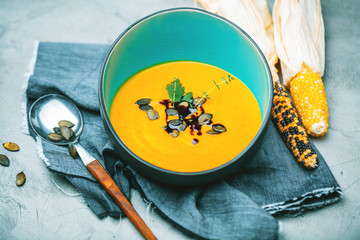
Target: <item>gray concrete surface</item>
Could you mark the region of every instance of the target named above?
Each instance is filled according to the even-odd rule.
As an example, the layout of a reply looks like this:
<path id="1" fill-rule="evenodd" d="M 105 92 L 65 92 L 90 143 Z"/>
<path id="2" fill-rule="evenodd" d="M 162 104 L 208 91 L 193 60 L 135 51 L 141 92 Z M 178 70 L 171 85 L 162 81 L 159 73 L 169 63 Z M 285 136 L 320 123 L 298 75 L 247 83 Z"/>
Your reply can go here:
<path id="1" fill-rule="evenodd" d="M 32 55 L 34 40 L 45 41 L 96 43 L 111 43 L 128 25 L 141 17 L 158 10 L 180 6 L 194 6 L 191 0 L 159 0 L 147 1 L 143 0 L 123 1 L 110 0 L 106 1 L 66 0 L 59 1 L 43 0 L 0 0 L 0 142 L 12 141 L 18 143 L 21 148 L 20 152 L 11 153 L 0 147 L 0 153 L 8 155 L 11 161 L 10 168 L 0 167 L 0 239 L 142 239 L 139 234 L 127 219 L 118 220 L 109 218 L 100 221 L 88 208 L 75 189 L 65 180 L 58 176 L 49 172 L 37 154 L 35 141 L 30 137 L 22 133 L 22 118 L 21 109 L 23 86 L 26 82 L 24 75 Z M 360 83 L 359 79 L 360 72 L 358 64 L 360 41 L 360 3 L 356 0 L 349 1 L 323 0 L 323 9 L 326 31 L 326 71 L 324 79 L 330 110 L 330 126 L 327 136 L 314 140 L 344 191 L 343 199 L 336 204 L 308 212 L 297 218 L 277 217 L 281 224 L 281 239 L 360 239 L 360 164 L 359 157 L 360 131 L 358 125 L 360 118 Z M 176 229 L 144 202 L 137 191 L 132 191 L 132 202 L 134 206 L 159 239 L 189 239 L 189 236 Z M 15 186 L 15 175 L 21 171 L 26 172 L 27 180 L 26 185 L 20 188 Z M 66 194 L 57 188 L 56 183 L 64 190 Z"/>

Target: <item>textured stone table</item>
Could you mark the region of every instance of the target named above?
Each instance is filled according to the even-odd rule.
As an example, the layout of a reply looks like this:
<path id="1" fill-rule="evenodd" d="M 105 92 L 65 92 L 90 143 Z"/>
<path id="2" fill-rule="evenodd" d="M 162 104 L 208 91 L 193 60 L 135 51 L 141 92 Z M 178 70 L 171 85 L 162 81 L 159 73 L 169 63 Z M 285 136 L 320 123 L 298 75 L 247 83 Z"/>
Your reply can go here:
<path id="1" fill-rule="evenodd" d="M 11 161 L 10 168 L 0 167 L 0 239 L 141 239 L 140 235 L 127 219 L 97 219 L 74 188 L 62 178 L 48 171 L 36 152 L 36 142 L 22 132 L 23 117 L 21 112 L 23 87 L 26 83 L 25 75 L 33 52 L 34 40 L 46 41 L 97 43 L 110 43 L 130 24 L 140 18 L 155 11 L 167 8 L 182 6 L 195 6 L 191 0 L 118 1 L 114 0 L 103 1 L 67 0 L 60 1 L 42 0 L 25 1 L 13 0 L 0 0 L 0 138 L 1 142 L 12 141 L 18 143 L 21 148 L 20 152 L 11 153 L 0 147 L 0 153 L 8 155 Z M 330 110 L 330 129 L 325 137 L 314 140 L 344 191 L 344 196 L 340 202 L 317 210 L 307 212 L 297 218 L 277 217 L 281 224 L 281 239 L 360 239 L 360 161 L 359 157 L 360 131 L 358 124 L 360 120 L 360 69 L 358 65 L 360 54 L 360 2 L 356 0 L 349 1 L 323 0 L 323 10 L 326 32 L 326 69 L 324 79 Z M 152 206 L 143 201 L 138 192 L 132 191 L 131 202 L 159 239 L 189 239 L 190 237 L 177 229 L 157 213 Z M 25 186 L 18 188 L 15 184 L 15 175 L 21 171 L 26 171 L 27 179 Z M 56 185 L 60 186 L 66 193 L 62 192 Z"/>

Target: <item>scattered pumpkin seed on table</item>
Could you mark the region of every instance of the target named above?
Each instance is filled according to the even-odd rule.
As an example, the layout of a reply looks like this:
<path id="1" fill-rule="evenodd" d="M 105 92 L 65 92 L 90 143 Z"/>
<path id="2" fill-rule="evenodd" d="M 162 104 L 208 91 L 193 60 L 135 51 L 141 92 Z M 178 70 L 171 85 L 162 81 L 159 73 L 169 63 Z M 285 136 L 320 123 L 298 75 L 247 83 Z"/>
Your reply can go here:
<path id="1" fill-rule="evenodd" d="M 3 144 L 4 148 L 10 151 L 18 151 L 20 150 L 19 146 L 15 143 L 11 142 L 6 142 L 4 143 Z"/>
<path id="2" fill-rule="evenodd" d="M 16 177 L 16 185 L 20 187 L 21 186 L 25 183 L 26 179 L 26 177 L 24 173 L 25 172 L 21 172 L 17 174 Z"/>
<path id="3" fill-rule="evenodd" d="M 68 148 L 70 156 L 75 159 L 77 156 L 77 152 L 75 147 L 74 144 L 69 144 Z"/>
<path id="4" fill-rule="evenodd" d="M 3 154 L 0 154 L 0 165 L 5 166 L 3 167 L 8 167 L 10 164 L 10 162 L 7 156 Z"/>

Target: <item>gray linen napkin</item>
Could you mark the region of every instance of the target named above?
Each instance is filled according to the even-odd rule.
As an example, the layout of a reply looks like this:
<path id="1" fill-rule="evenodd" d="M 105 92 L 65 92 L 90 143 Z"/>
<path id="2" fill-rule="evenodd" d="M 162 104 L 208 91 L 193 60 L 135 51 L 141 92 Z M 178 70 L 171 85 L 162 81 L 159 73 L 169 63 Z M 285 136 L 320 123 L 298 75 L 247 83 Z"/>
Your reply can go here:
<path id="1" fill-rule="evenodd" d="M 319 152 L 319 167 L 312 171 L 306 170 L 298 164 L 288 150 L 271 121 L 257 152 L 238 173 L 217 182 L 195 187 L 175 187 L 153 181 L 138 174 L 119 158 L 108 141 L 99 113 L 98 94 L 97 90 L 99 69 L 109 45 L 87 44 L 57 43 L 40 42 L 34 74 L 30 76 L 27 91 L 28 108 L 38 98 L 49 93 L 57 93 L 65 95 L 74 101 L 80 109 L 84 118 L 84 129 L 80 140 L 81 144 L 103 164 L 125 195 L 130 199 L 130 186 L 139 189 L 145 198 L 153 203 L 161 213 L 179 228 L 203 238 L 220 239 L 276 239 L 278 232 L 278 222 L 269 214 L 286 214 L 297 215 L 308 209 L 320 207 L 337 201 L 342 192 L 323 158 Z M 48 168 L 65 176 L 82 194 L 88 205 L 99 218 L 107 216 L 120 217 L 121 211 L 95 180 L 79 159 L 74 160 L 68 155 L 67 148 L 42 142 L 43 151 Z M 36 135 L 29 129 L 30 133 Z"/>

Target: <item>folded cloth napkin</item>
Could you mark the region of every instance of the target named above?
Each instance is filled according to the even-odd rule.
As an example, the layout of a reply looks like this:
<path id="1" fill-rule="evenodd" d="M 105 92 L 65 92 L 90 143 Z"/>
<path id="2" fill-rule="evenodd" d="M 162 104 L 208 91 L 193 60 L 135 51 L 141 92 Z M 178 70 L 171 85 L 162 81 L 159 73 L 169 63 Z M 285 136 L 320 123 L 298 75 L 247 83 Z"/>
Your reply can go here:
<path id="1" fill-rule="evenodd" d="M 270 215 L 279 214 L 300 214 L 305 210 L 320 207 L 337 201 L 341 194 L 341 190 L 319 151 L 319 167 L 311 172 L 300 166 L 290 154 L 271 121 L 256 153 L 237 173 L 217 182 L 195 187 L 179 187 L 162 184 L 144 177 L 136 172 L 117 155 L 108 141 L 99 113 L 98 96 L 98 80 L 99 70 L 108 45 L 41 42 L 38 47 L 36 64 L 33 73 L 29 78 L 27 90 L 27 110 L 37 98 L 49 93 L 57 93 L 62 94 L 73 100 L 81 110 L 84 120 L 84 128 L 80 140 L 81 144 L 102 163 L 126 196 L 130 199 L 130 187 L 138 188 L 145 198 L 156 206 L 160 213 L 181 229 L 204 238 L 239 239 L 276 239 L 278 232 L 278 222 Z M 74 160 L 69 156 L 67 148 L 50 144 L 42 141 L 42 157 L 50 170 L 64 175 L 81 193 L 88 205 L 100 219 L 106 216 L 119 217 L 122 212 L 118 207 L 100 186 L 79 159 Z M 35 133 L 29 128 L 30 133 L 35 137 Z"/>

